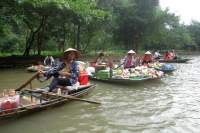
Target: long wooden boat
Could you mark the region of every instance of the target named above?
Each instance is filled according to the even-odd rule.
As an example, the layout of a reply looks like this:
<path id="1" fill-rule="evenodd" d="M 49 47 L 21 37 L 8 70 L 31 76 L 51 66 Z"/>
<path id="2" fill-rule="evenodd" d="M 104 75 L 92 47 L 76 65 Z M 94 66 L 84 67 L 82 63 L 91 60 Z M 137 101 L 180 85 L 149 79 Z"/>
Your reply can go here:
<path id="1" fill-rule="evenodd" d="M 145 81 L 158 80 L 161 78 L 155 77 L 144 77 L 140 78 L 142 77 L 138 78 L 110 78 L 102 79 L 91 76 L 89 77 L 91 80 L 104 82 L 108 83 L 121 84 L 130 85 L 128 84 L 140 83 Z"/>
<path id="2" fill-rule="evenodd" d="M 168 63 L 185 63 L 191 60 L 192 59 L 186 58 L 180 58 L 176 59 L 167 61 L 163 59 L 160 59 L 159 62 Z"/>
<path id="3" fill-rule="evenodd" d="M 20 105 L 16 108 L 8 109 L 4 110 L 0 110 L 0 120 L 9 118 L 13 118 L 24 115 L 39 111 L 52 107 L 60 105 L 70 101 L 72 100 L 65 98 L 62 98 L 66 95 L 63 95 L 63 97 L 61 97 L 54 95 L 46 95 L 46 93 L 41 90 L 43 89 L 35 89 L 35 91 L 31 91 L 27 89 L 21 91 L 19 91 L 18 94 L 20 97 Z M 95 86 L 96 85 L 83 85 L 76 90 L 70 91 L 66 96 L 80 97 L 85 95 L 89 93 Z"/>

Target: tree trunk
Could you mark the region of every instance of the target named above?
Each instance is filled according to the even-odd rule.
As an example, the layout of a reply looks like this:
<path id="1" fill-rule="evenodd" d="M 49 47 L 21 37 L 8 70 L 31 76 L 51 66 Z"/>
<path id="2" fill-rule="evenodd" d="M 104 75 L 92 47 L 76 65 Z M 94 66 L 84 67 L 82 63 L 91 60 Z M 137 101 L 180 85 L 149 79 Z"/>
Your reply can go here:
<path id="1" fill-rule="evenodd" d="M 42 34 L 43 36 L 42 32 L 38 32 L 37 37 L 37 55 L 41 55 L 42 41 L 42 37 L 43 39 Z"/>
<path id="2" fill-rule="evenodd" d="M 25 50 L 23 54 L 23 56 L 29 56 L 30 54 L 30 50 L 34 42 L 35 37 L 42 27 L 45 19 L 47 17 L 43 16 L 42 17 L 40 24 L 36 30 L 34 31 L 32 27 L 28 21 L 26 20 L 23 21 L 26 23 L 30 30 L 31 31 L 29 36 L 28 37 L 26 41 L 26 46 Z"/>
<path id="3" fill-rule="evenodd" d="M 134 36 L 136 37 L 132 37 L 135 38 L 133 40 L 134 44 L 133 42 L 133 47 L 136 53 L 138 52 L 139 46 L 139 37 L 140 39 L 139 35 Z"/>
<path id="4" fill-rule="evenodd" d="M 32 30 L 26 42 L 26 46 L 25 50 L 23 54 L 23 56 L 29 56 L 30 52 L 30 49 L 33 44 L 34 40 L 35 34 Z"/>
<path id="5" fill-rule="evenodd" d="M 139 44 L 137 40 L 135 43 L 135 47 L 134 47 L 136 54 L 138 52 Z"/>
<path id="6" fill-rule="evenodd" d="M 46 24 L 47 16 L 43 16 L 42 23 L 41 31 L 38 32 L 38 36 L 36 37 L 38 37 L 37 41 L 38 41 L 37 45 L 37 49 L 38 51 L 37 55 L 41 55 L 43 41 L 44 33 Z"/>
<path id="7" fill-rule="evenodd" d="M 77 28 L 77 50 L 80 50 L 81 49 L 80 44 L 80 23 Z"/>
<path id="8" fill-rule="evenodd" d="M 63 38 L 62 47 L 62 51 L 66 50 L 65 49 L 65 45 L 66 37 L 66 31 L 65 22 L 63 25 Z"/>
<path id="9" fill-rule="evenodd" d="M 76 48 L 76 25 L 74 25 L 74 38 L 73 47 Z"/>

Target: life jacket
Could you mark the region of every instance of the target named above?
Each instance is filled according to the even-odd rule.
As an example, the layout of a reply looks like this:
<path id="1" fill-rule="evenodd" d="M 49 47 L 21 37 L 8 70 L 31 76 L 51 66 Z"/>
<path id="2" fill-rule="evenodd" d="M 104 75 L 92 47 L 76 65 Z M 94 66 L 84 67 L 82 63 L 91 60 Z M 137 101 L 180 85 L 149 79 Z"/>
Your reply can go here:
<path id="1" fill-rule="evenodd" d="M 164 60 L 169 61 L 174 59 L 174 56 L 173 55 L 175 54 L 171 53 L 166 53 L 164 57 Z"/>

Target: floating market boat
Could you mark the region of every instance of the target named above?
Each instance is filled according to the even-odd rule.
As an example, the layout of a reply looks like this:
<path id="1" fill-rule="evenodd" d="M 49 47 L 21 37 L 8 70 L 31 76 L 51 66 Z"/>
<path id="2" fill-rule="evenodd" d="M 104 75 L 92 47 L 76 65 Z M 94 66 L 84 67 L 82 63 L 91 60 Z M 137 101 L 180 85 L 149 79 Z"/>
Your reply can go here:
<path id="1" fill-rule="evenodd" d="M 18 92 L 13 96 L 8 96 L 0 97 L 0 117 L 1 121 L 3 119 L 11 118 L 28 114 L 38 111 L 46 109 L 50 107 L 51 107 L 63 104 L 67 102 L 71 101 L 71 99 L 76 99 L 76 98 L 80 101 L 87 101 L 85 100 L 77 98 L 87 94 L 96 86 L 94 85 L 82 85 L 76 90 L 69 91 L 68 94 L 64 95 L 65 94 L 57 95 L 54 93 L 52 94 L 46 91 L 43 90 L 45 89 L 38 89 L 32 90 L 28 89 L 22 90 Z"/>
<path id="2" fill-rule="evenodd" d="M 179 58 L 172 60 L 168 60 L 168 61 L 163 59 L 159 59 L 159 62 L 170 63 L 185 63 L 191 60 L 192 59 L 186 58 Z"/>
<path id="3" fill-rule="evenodd" d="M 147 66 L 141 66 L 139 67 L 127 69 L 111 70 L 113 71 L 107 70 L 100 70 L 95 73 L 90 75 L 89 77 L 92 81 L 93 80 L 105 82 L 111 83 L 124 84 L 129 84 L 141 82 L 147 81 L 160 79 L 163 75 L 163 72 L 155 70 L 156 69 L 145 67 Z"/>
<path id="4" fill-rule="evenodd" d="M 143 82 L 145 81 L 158 80 L 161 78 L 159 77 L 141 77 L 127 78 L 106 78 L 102 79 L 95 77 L 91 76 L 89 77 L 91 80 L 104 82 L 108 83 L 123 84 L 129 85 L 130 84 Z"/>

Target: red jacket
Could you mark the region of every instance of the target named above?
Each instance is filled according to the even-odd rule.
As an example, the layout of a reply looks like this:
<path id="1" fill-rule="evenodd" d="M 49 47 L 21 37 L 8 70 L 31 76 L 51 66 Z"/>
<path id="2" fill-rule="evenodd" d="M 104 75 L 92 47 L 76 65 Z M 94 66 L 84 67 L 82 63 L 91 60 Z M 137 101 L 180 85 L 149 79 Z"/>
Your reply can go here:
<path id="1" fill-rule="evenodd" d="M 142 58 L 142 63 L 148 63 L 153 61 L 152 55 L 144 55 L 143 60 Z"/>

